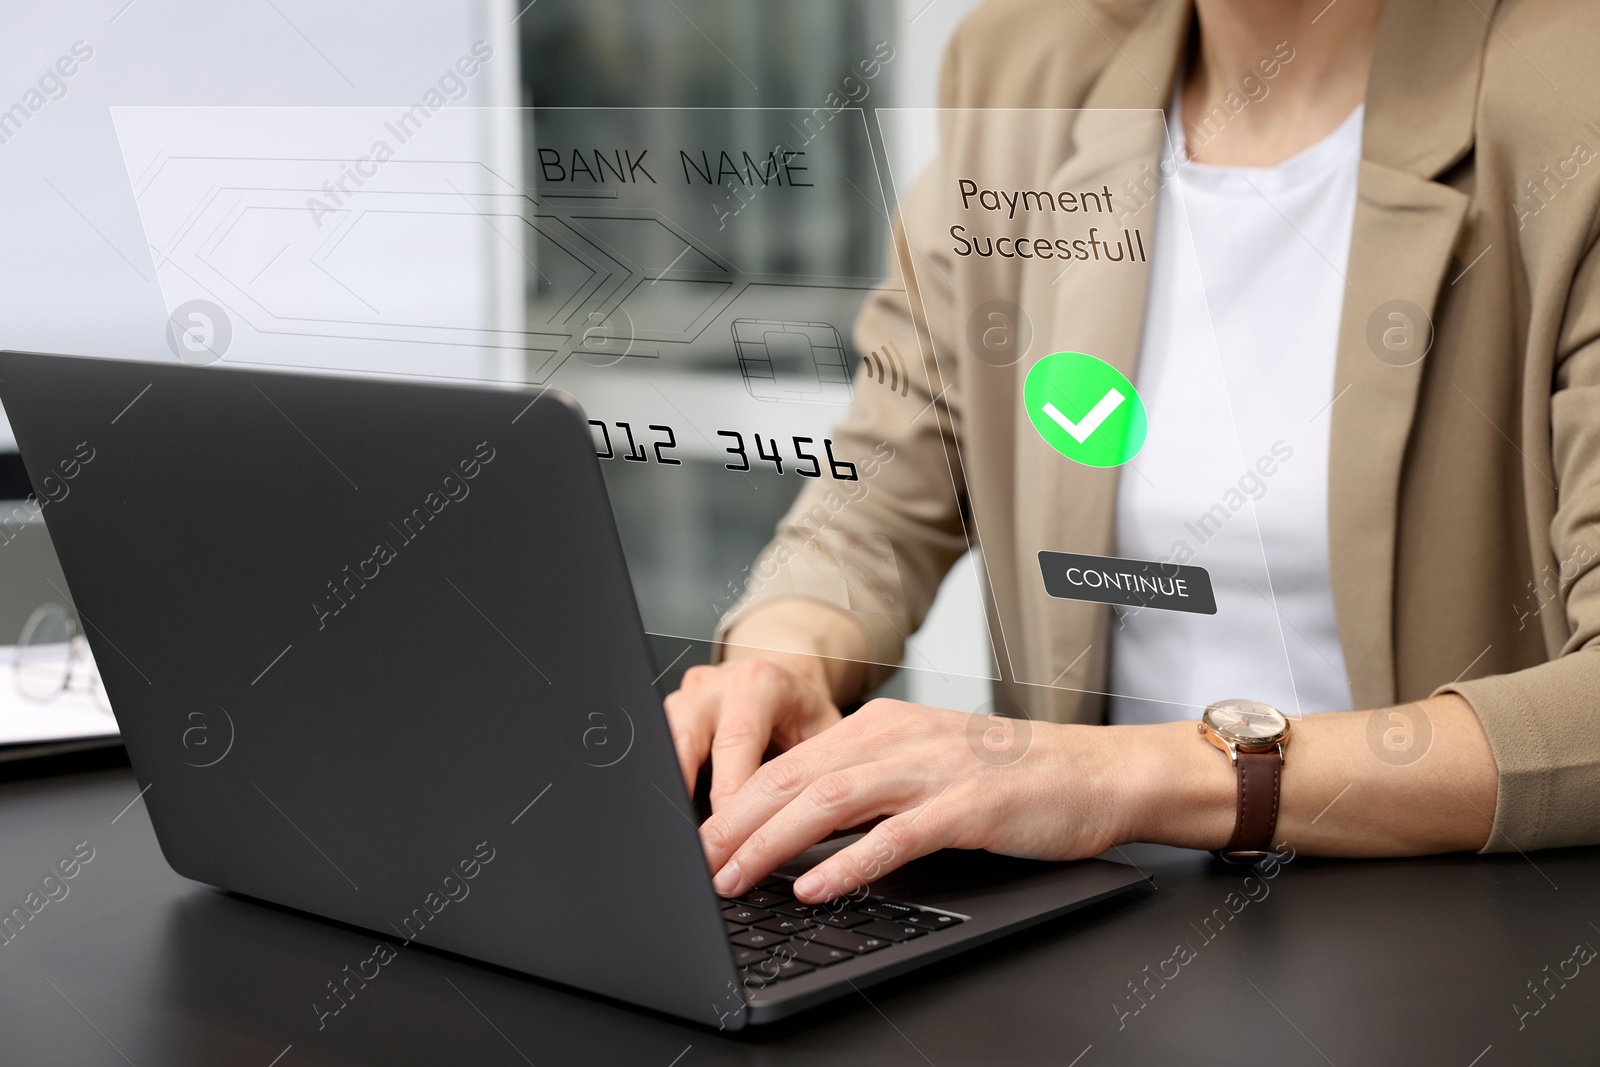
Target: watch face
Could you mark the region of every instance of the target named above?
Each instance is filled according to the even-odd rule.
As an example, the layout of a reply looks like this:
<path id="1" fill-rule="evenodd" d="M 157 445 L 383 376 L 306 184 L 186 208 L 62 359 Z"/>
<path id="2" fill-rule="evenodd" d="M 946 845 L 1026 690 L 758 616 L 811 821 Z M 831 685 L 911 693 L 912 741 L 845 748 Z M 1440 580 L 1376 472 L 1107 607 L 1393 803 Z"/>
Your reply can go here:
<path id="1" fill-rule="evenodd" d="M 1288 725 L 1286 717 L 1274 707 L 1257 701 L 1235 699 L 1222 701 L 1207 708 L 1204 714 L 1204 721 L 1228 740 L 1247 745 L 1275 741 L 1285 733 Z"/>

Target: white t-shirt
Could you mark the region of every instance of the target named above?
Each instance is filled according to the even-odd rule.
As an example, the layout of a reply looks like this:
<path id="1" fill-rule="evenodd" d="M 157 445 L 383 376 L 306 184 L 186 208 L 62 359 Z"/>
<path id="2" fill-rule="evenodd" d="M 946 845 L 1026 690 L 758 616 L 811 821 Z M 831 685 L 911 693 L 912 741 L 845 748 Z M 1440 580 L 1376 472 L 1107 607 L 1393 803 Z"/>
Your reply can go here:
<path id="1" fill-rule="evenodd" d="M 1351 697 L 1330 587 L 1327 501 L 1329 440 L 1336 348 L 1356 195 L 1364 110 L 1359 106 L 1330 136 L 1283 163 L 1264 169 L 1183 163 L 1157 194 L 1158 223 L 1136 385 L 1151 416 L 1146 448 L 1120 474 L 1116 521 L 1116 556 L 1169 561 L 1180 542 L 1194 551 L 1190 563 L 1210 572 L 1219 608 L 1215 616 L 1127 609 L 1112 623 L 1109 722 L 1146 723 L 1192 718 L 1208 703 L 1233 696 L 1264 700 L 1292 714 L 1350 708 Z M 1176 103 L 1168 121 L 1179 160 L 1186 156 Z"/>

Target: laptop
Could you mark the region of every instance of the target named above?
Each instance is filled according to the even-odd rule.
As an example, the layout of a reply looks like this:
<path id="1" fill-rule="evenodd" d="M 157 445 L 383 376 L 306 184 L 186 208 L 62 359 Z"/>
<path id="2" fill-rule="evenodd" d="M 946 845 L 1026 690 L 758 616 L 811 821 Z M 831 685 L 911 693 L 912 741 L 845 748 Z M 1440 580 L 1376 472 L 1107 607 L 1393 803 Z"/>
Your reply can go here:
<path id="1" fill-rule="evenodd" d="M 558 390 L 354 378 L 0 352 L 0 392 L 69 587 L 60 591 L 87 633 L 161 849 L 175 872 L 199 882 L 368 930 L 376 942 L 361 974 L 419 948 L 448 952 L 722 1030 L 768 1023 L 1147 883 L 1144 871 L 1102 859 L 1055 865 L 964 851 L 918 859 L 857 896 L 814 907 L 798 903 L 788 888 L 816 851 L 732 902 L 715 895 L 655 683 L 656 674 L 584 412 Z M 315 1010 L 335 1014 L 343 1001 L 333 988 Z"/>

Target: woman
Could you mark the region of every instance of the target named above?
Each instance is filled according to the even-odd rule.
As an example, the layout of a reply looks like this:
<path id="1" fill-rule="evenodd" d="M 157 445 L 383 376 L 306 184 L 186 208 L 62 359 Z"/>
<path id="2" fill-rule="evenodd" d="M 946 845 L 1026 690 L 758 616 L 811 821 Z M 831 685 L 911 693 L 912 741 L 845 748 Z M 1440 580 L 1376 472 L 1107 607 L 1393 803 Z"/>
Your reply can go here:
<path id="1" fill-rule="evenodd" d="M 926 368 L 932 416 L 908 419 L 889 390 L 861 389 L 839 436 L 863 451 L 888 440 L 896 454 L 866 494 L 830 524 L 833 547 L 781 581 L 763 583 L 725 623 L 723 662 L 692 671 L 666 705 L 687 779 L 710 758 L 714 814 L 701 831 L 718 892 L 736 895 L 833 830 L 882 821 L 796 882 L 802 900 L 826 900 L 941 846 L 1068 860 L 1134 840 L 1258 855 L 1270 846 L 1332 856 L 1396 856 L 1466 849 L 1511 850 L 1600 842 L 1600 475 L 1600 301 L 1594 118 L 1600 115 L 1600 82 L 1582 52 L 1600 28 L 1593 5 L 1525 2 L 1508 11 L 1450 0 L 1156 0 L 1089 7 L 1050 0 L 996 0 L 967 21 L 946 58 L 941 102 L 949 109 L 1059 108 L 1175 110 L 1185 196 L 1158 180 L 1148 189 L 1160 235 L 1148 271 L 1064 271 L 1060 300 L 1025 304 L 1047 352 L 1069 346 L 1124 363 L 1147 395 L 1182 387 L 1170 350 L 1196 314 L 1193 286 L 1171 270 L 1185 209 L 1210 305 L 1224 295 L 1280 322 L 1321 324 L 1289 355 L 1304 372 L 1240 387 L 1229 378 L 1242 442 L 1256 412 L 1321 403 L 1294 461 L 1298 488 L 1261 501 L 1261 545 L 1287 586 L 1279 610 L 1328 667 L 1286 745 L 1257 753 L 1214 714 L 1197 736 L 1195 706 L 1124 699 L 1136 679 L 1170 668 L 1228 681 L 1210 700 L 1268 685 L 1249 642 L 1187 648 L 1156 612 L 1136 612 L 1122 629 L 1102 606 L 1038 595 L 1037 549 L 1124 556 L 1167 505 L 1128 476 L 1065 462 L 1038 441 L 1019 406 L 1026 366 L 992 368 L 959 343 L 979 272 L 935 225 L 959 175 L 986 165 L 995 152 L 1063 154 L 1066 169 L 1090 174 L 1106 140 L 1080 119 L 1076 145 L 998 144 L 985 131 L 1009 129 L 999 113 L 949 112 L 941 161 L 905 199 L 895 250 L 915 314 L 889 289 L 873 297 L 858 324 L 858 347 L 957 354 Z M 842 718 L 893 662 L 964 542 L 964 515 L 981 531 L 994 623 L 1006 638 L 1014 676 L 1002 689 L 1034 719 L 1028 750 L 1013 762 L 988 759 L 968 741 L 969 715 L 880 700 Z M 818 557 L 874 574 L 871 544 L 889 541 L 900 593 L 868 612 L 815 575 Z M 1311 220 L 1312 232 L 1252 248 L 1249 227 L 1272 222 L 1247 200 L 1206 202 L 1227 181 L 1304 197 L 1284 221 Z M 1224 361 L 1264 359 L 1271 336 L 1229 352 L 1226 314 L 1216 323 Z M 805 541 L 803 494 L 773 548 Z M 963 460 L 954 486 L 944 464 L 953 439 Z M 1059 305 L 1095 308 L 1094 316 L 1051 317 Z"/>

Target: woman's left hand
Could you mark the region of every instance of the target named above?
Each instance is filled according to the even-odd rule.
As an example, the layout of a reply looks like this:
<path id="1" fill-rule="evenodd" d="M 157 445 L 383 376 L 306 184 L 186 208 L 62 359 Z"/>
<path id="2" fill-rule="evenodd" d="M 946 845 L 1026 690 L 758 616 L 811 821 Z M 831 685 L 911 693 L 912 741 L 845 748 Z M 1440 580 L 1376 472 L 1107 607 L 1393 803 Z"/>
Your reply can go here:
<path id="1" fill-rule="evenodd" d="M 1063 860 L 1092 856 L 1126 840 L 1130 826 L 1115 791 L 1122 759 L 1109 731 L 1101 727 L 1040 723 L 937 709 L 891 700 L 875 700 L 834 726 L 767 762 L 700 829 L 717 892 L 727 897 L 743 893 L 788 860 L 833 833 L 879 820 L 862 838 L 823 861 L 796 881 L 794 892 L 804 902 L 820 902 L 849 893 L 913 859 L 942 848 L 984 849 L 1018 857 Z"/>

